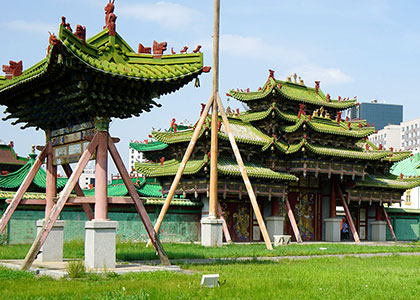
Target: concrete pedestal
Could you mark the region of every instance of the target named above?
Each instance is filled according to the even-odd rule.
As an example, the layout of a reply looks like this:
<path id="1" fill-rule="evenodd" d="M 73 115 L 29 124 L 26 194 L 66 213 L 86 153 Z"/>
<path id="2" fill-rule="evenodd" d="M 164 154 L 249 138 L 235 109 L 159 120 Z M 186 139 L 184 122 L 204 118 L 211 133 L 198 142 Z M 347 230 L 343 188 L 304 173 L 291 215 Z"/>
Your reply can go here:
<path id="1" fill-rule="evenodd" d="M 116 264 L 116 231 L 118 227 L 118 221 L 94 220 L 85 222 L 85 228 L 86 232 L 85 239 L 85 265 L 89 268 L 115 268 Z"/>
<path id="2" fill-rule="evenodd" d="M 201 219 L 201 243 L 203 246 L 212 247 L 221 247 L 222 245 L 223 220 L 207 217 Z"/>
<path id="3" fill-rule="evenodd" d="M 385 221 L 375 220 L 377 221 L 372 221 L 372 241 L 386 241 L 386 225 L 387 225 L 386 221 Z"/>
<path id="4" fill-rule="evenodd" d="M 325 224 L 325 241 L 330 242 L 340 242 L 341 238 L 340 233 L 341 235 L 341 219 L 339 218 L 327 218 L 324 220 Z"/>
<path id="5" fill-rule="evenodd" d="M 65 221 L 61 220 L 57 220 L 54 225 L 48 236 L 41 249 L 41 253 L 37 257 L 36 261 L 41 262 L 63 262 L 63 235 L 64 231 Z M 44 225 L 44 219 L 36 220 L 37 235 Z"/>
<path id="6" fill-rule="evenodd" d="M 269 216 L 271 217 L 266 217 L 266 224 L 268 233 L 271 241 L 275 240 L 274 239 L 274 235 L 283 235 L 284 227 L 284 222 L 285 218 L 280 216 Z"/>

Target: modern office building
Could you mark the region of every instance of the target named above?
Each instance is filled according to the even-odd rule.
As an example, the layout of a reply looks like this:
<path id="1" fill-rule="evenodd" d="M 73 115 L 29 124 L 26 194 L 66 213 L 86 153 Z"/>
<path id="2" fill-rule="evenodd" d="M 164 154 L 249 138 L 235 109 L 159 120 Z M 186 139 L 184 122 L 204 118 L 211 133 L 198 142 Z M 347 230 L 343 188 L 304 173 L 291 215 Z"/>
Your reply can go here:
<path id="1" fill-rule="evenodd" d="M 377 100 L 373 100 L 369 103 L 360 103 L 360 106 L 354 107 L 350 110 L 350 117 L 353 119 L 365 119 L 369 123 L 375 125 L 375 129 L 379 130 L 383 129 L 386 125 L 392 124 L 397 125 L 401 123 L 403 119 L 403 106 L 401 105 L 392 104 L 378 103 Z"/>

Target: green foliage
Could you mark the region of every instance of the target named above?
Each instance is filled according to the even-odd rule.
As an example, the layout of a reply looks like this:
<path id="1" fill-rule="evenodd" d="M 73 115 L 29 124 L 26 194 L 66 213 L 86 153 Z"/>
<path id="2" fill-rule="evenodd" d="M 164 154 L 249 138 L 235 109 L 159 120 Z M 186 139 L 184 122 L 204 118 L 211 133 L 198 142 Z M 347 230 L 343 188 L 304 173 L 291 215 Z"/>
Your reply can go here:
<path id="1" fill-rule="evenodd" d="M 83 261 L 79 260 L 72 260 L 67 263 L 67 265 L 66 270 L 68 274 L 68 277 L 73 279 L 78 278 L 82 278 L 86 276 L 86 269 Z"/>

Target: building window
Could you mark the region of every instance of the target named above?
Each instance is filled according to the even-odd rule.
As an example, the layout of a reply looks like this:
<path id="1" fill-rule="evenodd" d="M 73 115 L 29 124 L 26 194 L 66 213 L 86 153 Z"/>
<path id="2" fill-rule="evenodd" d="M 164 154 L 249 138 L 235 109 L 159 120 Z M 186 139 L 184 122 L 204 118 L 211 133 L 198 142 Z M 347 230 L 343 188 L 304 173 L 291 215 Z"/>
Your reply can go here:
<path id="1" fill-rule="evenodd" d="M 411 201 L 411 190 L 407 190 L 406 193 L 405 201 L 404 201 L 406 205 L 410 205 L 412 204 Z"/>
<path id="2" fill-rule="evenodd" d="M 403 133 L 405 129 L 403 126 L 402 129 Z"/>

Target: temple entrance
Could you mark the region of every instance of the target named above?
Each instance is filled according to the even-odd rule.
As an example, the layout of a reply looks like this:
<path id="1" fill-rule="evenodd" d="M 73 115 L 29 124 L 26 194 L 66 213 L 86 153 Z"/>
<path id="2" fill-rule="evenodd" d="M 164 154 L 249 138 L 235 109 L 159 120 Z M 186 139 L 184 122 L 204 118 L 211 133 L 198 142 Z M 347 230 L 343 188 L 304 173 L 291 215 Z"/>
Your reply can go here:
<path id="1" fill-rule="evenodd" d="M 224 216 L 233 242 L 246 242 L 261 241 L 262 236 L 255 216 L 253 212 L 251 204 L 246 200 L 238 200 L 229 200 L 221 202 L 220 203 L 224 212 Z"/>
<path id="2" fill-rule="evenodd" d="M 288 199 L 296 220 L 303 241 L 308 241 L 321 240 L 321 227 L 322 223 L 321 216 L 321 207 L 320 194 L 313 192 L 290 192 L 288 195 Z M 285 226 L 285 233 L 292 236 L 292 239 L 295 240 L 292 228 L 290 222 L 287 218 Z M 284 208 L 285 215 L 287 216 L 287 213 Z"/>

